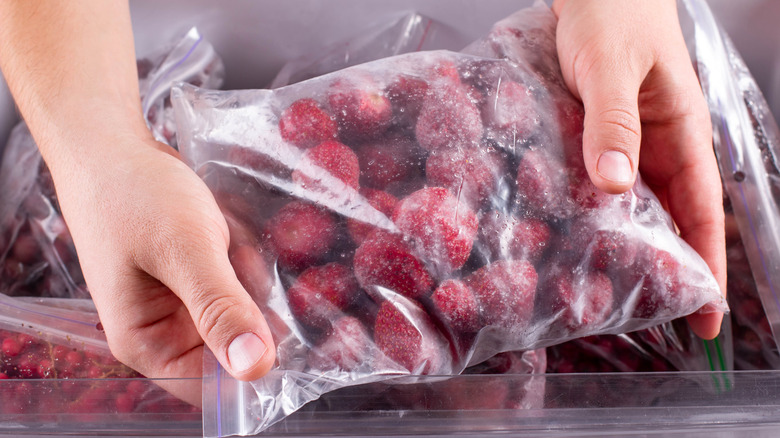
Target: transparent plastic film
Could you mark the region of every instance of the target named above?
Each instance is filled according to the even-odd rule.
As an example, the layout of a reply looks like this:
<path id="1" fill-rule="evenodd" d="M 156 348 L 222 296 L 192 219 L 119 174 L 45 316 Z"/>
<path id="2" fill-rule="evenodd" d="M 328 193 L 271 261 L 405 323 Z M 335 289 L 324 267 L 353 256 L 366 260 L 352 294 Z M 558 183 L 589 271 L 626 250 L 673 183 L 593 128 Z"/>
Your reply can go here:
<path id="1" fill-rule="evenodd" d="M 714 145 L 725 187 L 758 293 L 776 341 L 780 323 L 780 214 L 777 198 L 778 170 L 777 158 L 780 132 L 756 83 L 726 34 L 721 30 L 705 2 L 697 0 L 686 0 L 685 4 L 695 23 L 695 38 L 698 73 L 712 118 Z M 739 303 L 749 303 L 748 299 Z"/>
<path id="2" fill-rule="evenodd" d="M 708 308 L 723 311 L 728 308 L 705 262 L 677 236 L 670 218 L 650 189 L 641 182 L 623 195 L 605 195 L 590 184 L 581 158 L 582 107 L 564 85 L 555 53 L 555 16 L 543 5 L 520 12 L 496 24 L 488 36 L 459 53 L 440 51 L 410 53 L 363 64 L 275 90 L 210 91 L 184 85 L 172 91 L 182 156 L 207 183 L 232 225 L 233 251 L 243 247 L 242 257 L 232 257 L 237 273 L 266 282 L 265 288 L 244 282 L 268 321 L 276 340 L 278 364 L 266 377 L 250 384 L 238 383 L 242 419 L 219 422 L 223 434 L 259 432 L 322 394 L 342 387 L 380 381 L 396 375 L 451 375 L 506 351 L 533 350 L 583 336 L 641 330 Z"/>

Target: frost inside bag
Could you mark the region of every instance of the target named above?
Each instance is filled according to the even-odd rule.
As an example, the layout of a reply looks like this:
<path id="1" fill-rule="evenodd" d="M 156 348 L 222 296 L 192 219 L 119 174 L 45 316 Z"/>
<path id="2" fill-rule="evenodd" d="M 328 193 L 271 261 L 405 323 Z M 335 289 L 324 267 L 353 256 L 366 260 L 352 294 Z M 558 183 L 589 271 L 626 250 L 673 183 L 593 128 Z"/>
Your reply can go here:
<path id="1" fill-rule="evenodd" d="M 249 383 L 234 382 L 215 369 L 204 398 L 206 434 L 212 436 L 259 432 L 327 391 L 404 374 L 454 374 L 504 351 L 533 349 L 592 334 L 619 333 L 650 327 L 691 313 L 710 302 L 712 309 L 726 310 L 725 302 L 705 262 L 675 234 L 670 218 L 644 183 L 623 195 L 602 194 L 589 182 L 581 157 L 582 108 L 563 84 L 555 50 L 555 17 L 541 5 L 499 22 L 488 36 L 459 53 L 440 51 L 408 54 L 373 62 L 276 90 L 208 91 L 186 86 L 172 90 L 181 153 L 212 189 L 223 210 L 256 237 L 255 256 L 271 280 L 269 290 L 254 295 L 276 338 L 278 364 L 265 378 Z"/>
<path id="2" fill-rule="evenodd" d="M 62 217 L 51 176 L 25 123 L 21 121 L 13 130 L 4 149 L 0 178 L 0 264 L 0 292 L 8 295 L 71 298 L 89 298 L 88 294 L 71 236 Z M 159 140 L 175 146 L 175 130 L 169 92 L 173 82 L 186 81 L 205 87 L 216 87 L 221 85 L 223 74 L 222 62 L 208 42 L 193 28 L 174 45 L 137 61 L 142 106 L 150 129 Z"/>
<path id="3" fill-rule="evenodd" d="M 780 332 L 780 264 L 780 187 L 780 131 L 757 84 L 728 37 L 719 26 L 705 2 L 700 0 L 686 0 L 685 4 L 695 23 L 695 40 L 698 75 L 708 102 L 712 119 L 714 146 L 724 184 L 747 258 L 763 309 L 748 309 L 749 303 L 757 304 L 756 300 L 748 298 L 743 310 L 755 316 L 754 324 L 758 324 L 764 312 L 774 337 L 774 347 L 755 339 L 767 353 L 763 358 L 775 363 Z M 735 292 L 742 296 L 749 285 L 743 283 Z M 753 333 L 767 332 L 759 327 Z M 747 274 L 743 268 L 738 275 Z M 736 273 L 729 271 L 730 278 Z"/>

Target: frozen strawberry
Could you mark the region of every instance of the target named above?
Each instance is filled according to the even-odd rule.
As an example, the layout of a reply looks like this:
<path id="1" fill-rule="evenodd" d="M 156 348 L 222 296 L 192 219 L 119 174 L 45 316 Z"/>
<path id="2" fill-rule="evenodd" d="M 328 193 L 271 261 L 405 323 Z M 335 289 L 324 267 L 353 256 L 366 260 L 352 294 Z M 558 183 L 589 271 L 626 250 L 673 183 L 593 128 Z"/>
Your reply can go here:
<path id="1" fill-rule="evenodd" d="M 339 134 L 344 141 L 364 140 L 378 137 L 385 132 L 391 123 L 393 114 L 391 102 L 385 94 L 372 79 L 366 76 L 352 78 L 351 80 L 339 79 L 332 84 L 328 95 L 328 100 L 330 108 L 338 120 Z"/>
<path id="2" fill-rule="evenodd" d="M 394 116 L 401 124 L 406 125 L 418 117 L 424 99 L 428 91 L 428 82 L 420 78 L 407 75 L 400 75 L 392 80 L 386 88 L 385 92 L 392 104 Z"/>
<path id="3" fill-rule="evenodd" d="M 379 286 L 407 297 L 414 298 L 420 297 L 431 291 L 434 285 L 434 280 L 424 264 L 414 255 L 410 246 L 400 234 L 391 233 L 381 230 L 376 230 L 369 237 L 365 239 L 356 251 L 353 262 L 355 275 L 360 285 L 369 292 L 373 286 Z"/>
<path id="4" fill-rule="evenodd" d="M 407 180 L 418 173 L 423 159 L 414 152 L 415 146 L 411 140 L 401 137 L 391 137 L 390 139 L 373 142 L 362 145 L 357 152 L 360 165 L 361 177 L 361 183 L 379 190 L 386 190 L 390 185 Z"/>
<path id="5" fill-rule="evenodd" d="M 628 237 L 623 231 L 608 229 L 592 231 L 589 236 L 591 244 L 587 247 L 590 252 L 591 261 L 590 266 L 596 269 L 606 271 L 615 271 L 626 268 L 633 265 L 639 250 L 639 246 L 637 241 Z"/>
<path id="6" fill-rule="evenodd" d="M 429 374 L 443 372 L 447 367 L 447 363 L 450 356 L 448 343 L 439 332 L 424 309 L 415 302 L 401 297 L 394 297 L 383 302 L 377 314 L 374 326 L 374 340 L 380 351 L 390 359 L 413 374 Z"/>
<path id="7" fill-rule="evenodd" d="M 533 317 L 535 293 L 538 279 L 536 271 L 528 261 L 522 260 L 500 260 L 483 267 L 476 271 L 466 278 L 466 283 L 474 293 L 480 306 L 482 320 L 488 325 L 492 325 L 515 332 L 521 331 L 527 327 Z"/>
<path id="8" fill-rule="evenodd" d="M 650 319 L 656 319 L 679 314 L 680 310 L 689 306 L 691 301 L 695 298 L 695 291 L 687 287 L 682 287 L 683 283 L 680 280 L 680 274 L 686 269 L 668 252 L 650 247 L 638 257 L 634 272 L 628 274 L 632 277 L 639 277 L 638 296 L 633 316 L 637 318 Z"/>
<path id="9" fill-rule="evenodd" d="M 331 372 L 336 370 L 346 372 L 354 372 L 363 365 L 371 363 L 371 359 L 373 342 L 368 332 L 360 320 L 352 316 L 342 316 L 335 321 L 318 345 L 311 349 L 308 355 L 308 364 L 311 369 Z"/>
<path id="10" fill-rule="evenodd" d="M 506 79 L 496 83 L 492 96 L 485 103 L 483 115 L 486 123 L 498 129 L 509 132 L 513 139 L 520 139 L 527 138 L 532 134 L 539 124 L 539 118 L 537 104 L 531 92 L 526 86 L 514 81 Z"/>
<path id="11" fill-rule="evenodd" d="M 330 114 L 321 108 L 315 100 L 308 98 L 304 98 L 294 102 L 282 112 L 279 122 L 280 133 L 283 139 L 302 148 L 307 148 L 315 146 L 325 141 L 337 139 L 337 123 Z"/>
<path id="12" fill-rule="evenodd" d="M 525 151 L 518 166 L 516 178 L 517 190 L 517 196 L 525 208 L 530 212 L 546 218 L 557 219 L 565 219 L 571 217 L 574 211 L 573 205 L 567 197 L 569 185 L 566 173 L 562 171 L 561 162 L 553 155 L 542 149 L 530 149 Z"/>
<path id="13" fill-rule="evenodd" d="M 519 260 L 527 260 L 536 266 L 550 245 L 552 232 L 548 224 L 541 220 L 534 218 L 525 218 L 507 214 L 497 211 L 490 211 L 483 216 L 480 223 L 479 240 L 484 247 L 490 260 L 510 259 Z"/>
<path id="14" fill-rule="evenodd" d="M 438 59 L 428 73 L 428 78 L 429 82 L 441 82 L 451 84 L 460 84 L 461 80 L 458 68 L 452 60 L 448 59 Z"/>
<path id="15" fill-rule="evenodd" d="M 558 125 L 559 125 L 560 140 L 566 157 L 575 157 L 578 159 L 582 157 L 582 137 L 584 126 L 584 110 L 581 103 L 568 96 L 559 98 L 554 100 Z"/>
<path id="16" fill-rule="evenodd" d="M 338 234 L 336 221 L 330 213 L 314 205 L 299 201 L 293 201 L 281 208 L 269 221 L 267 225 L 267 231 L 271 246 L 278 256 L 279 262 L 283 267 L 294 270 L 301 270 L 320 261 L 325 257 L 336 242 Z"/>
<path id="17" fill-rule="evenodd" d="M 329 190 L 342 190 L 333 184 L 332 178 L 339 180 L 348 186 L 357 189 L 359 185 L 360 169 L 358 158 L 350 147 L 336 141 L 328 141 L 307 150 L 303 155 L 298 167 L 292 172 L 292 180 L 297 184 L 311 188 L 315 187 L 324 191 Z"/>
<path id="18" fill-rule="evenodd" d="M 457 333 L 470 333 L 478 330 L 480 321 L 478 304 L 474 295 L 464 282 L 456 279 L 449 279 L 440 284 L 431 296 L 431 302 L 433 307 L 443 322 Z"/>
<path id="19" fill-rule="evenodd" d="M 393 215 L 393 221 L 403 234 L 412 238 L 420 255 L 434 267 L 437 274 L 443 276 L 463 266 L 469 257 L 478 227 L 478 221 L 476 215 L 465 203 L 461 202 L 446 189 L 439 187 L 429 187 L 417 191 L 400 201 Z"/>
<path id="20" fill-rule="evenodd" d="M 498 193 L 502 179 L 506 172 L 505 159 L 495 149 L 478 147 L 444 149 L 429 156 L 426 162 L 426 175 L 430 184 L 446 188 L 458 198 L 466 201 L 476 209 L 490 202 Z"/>
<path id="21" fill-rule="evenodd" d="M 599 325 L 604 323 L 611 314 L 614 300 L 611 280 L 601 271 L 584 271 L 558 265 L 548 270 L 543 282 L 541 282 L 537 305 L 541 308 L 538 312 L 555 317 L 555 324 L 569 332 L 575 332 L 579 330 L 591 331 L 597 329 Z"/>
<path id="22" fill-rule="evenodd" d="M 290 308 L 294 316 L 306 326 L 318 329 L 326 329 L 332 321 L 349 308 L 360 296 L 360 288 L 350 268 L 335 262 L 320 266 L 310 267 L 301 273 L 291 287 L 287 291 Z"/>
<path id="23" fill-rule="evenodd" d="M 423 103 L 415 128 L 416 139 L 421 147 L 429 151 L 438 151 L 444 149 L 456 147 L 464 147 L 478 144 L 482 138 L 483 126 L 480 113 L 476 105 L 472 101 L 465 87 L 461 84 L 454 84 L 443 82 L 436 82 L 431 84 L 431 88 Z"/>
<path id="24" fill-rule="evenodd" d="M 385 215 L 388 219 L 392 217 L 393 212 L 399 200 L 388 193 L 382 191 L 364 188 L 360 192 L 364 200 L 372 207 L 381 213 Z M 357 218 L 347 218 L 347 229 L 350 236 L 355 243 L 359 245 L 378 227 Z"/>
<path id="25" fill-rule="evenodd" d="M 228 161 L 237 166 L 254 171 L 270 174 L 281 177 L 289 177 L 290 169 L 277 159 L 276 152 L 284 153 L 284 150 L 276 151 L 259 150 L 246 147 L 234 146 L 229 148 L 228 153 Z"/>

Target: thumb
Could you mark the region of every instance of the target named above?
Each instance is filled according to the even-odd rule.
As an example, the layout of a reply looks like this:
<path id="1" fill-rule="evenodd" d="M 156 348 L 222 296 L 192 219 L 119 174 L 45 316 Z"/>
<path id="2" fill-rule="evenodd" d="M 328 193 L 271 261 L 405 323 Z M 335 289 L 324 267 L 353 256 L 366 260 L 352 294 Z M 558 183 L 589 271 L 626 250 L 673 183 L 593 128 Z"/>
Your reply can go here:
<path id="1" fill-rule="evenodd" d="M 583 139 L 583 154 L 585 166 L 594 185 L 603 191 L 614 194 L 625 192 L 633 186 L 636 177 L 641 141 L 641 126 L 638 105 L 638 94 L 641 81 L 633 74 L 629 73 L 630 69 L 603 60 L 594 64 L 584 77 L 575 79 L 578 94 L 582 97 L 585 113 Z"/>
<path id="2" fill-rule="evenodd" d="M 224 368 L 235 378 L 246 381 L 259 379 L 270 370 L 275 360 L 275 349 L 272 335 L 261 311 L 238 280 L 228 257 L 227 248 L 223 245 L 209 245 L 191 238 L 175 251 L 166 251 L 165 264 L 156 272 L 150 272 L 172 290 L 183 301 L 199 334 Z"/>

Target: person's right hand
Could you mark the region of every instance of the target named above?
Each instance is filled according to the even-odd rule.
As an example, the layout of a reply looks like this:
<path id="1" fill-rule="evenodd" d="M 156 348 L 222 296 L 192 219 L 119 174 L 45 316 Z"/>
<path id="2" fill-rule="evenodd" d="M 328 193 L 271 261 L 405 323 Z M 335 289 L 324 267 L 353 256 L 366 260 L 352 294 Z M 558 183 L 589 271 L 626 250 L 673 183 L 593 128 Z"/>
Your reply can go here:
<path id="1" fill-rule="evenodd" d="M 274 342 L 261 312 L 240 283 L 228 257 L 229 233 L 226 221 L 205 183 L 177 157 L 172 149 L 154 141 L 142 117 L 129 7 L 127 0 L 87 0 L 45 3 L 10 0 L 0 2 L 0 67 L 19 108 L 51 172 L 66 223 L 71 231 L 88 287 L 96 305 L 112 351 L 118 359 L 150 378 L 173 378 L 201 376 L 204 344 L 208 346 L 222 365 L 239 380 L 257 379 L 269 370 L 275 359 Z M 201 387 L 188 382 L 168 390 L 192 403 L 199 404 Z M 240 273 L 251 272 L 252 266 L 241 266 Z"/>
<path id="2" fill-rule="evenodd" d="M 113 136 L 111 140 L 93 136 L 92 141 L 105 141 L 102 151 L 81 159 L 90 172 L 54 173 L 60 204 L 73 237 L 88 286 L 99 313 L 112 353 L 121 361 L 148 377 L 163 378 L 194 377 L 201 375 L 204 342 L 230 374 L 241 380 L 256 380 L 270 369 L 275 359 L 273 340 L 261 312 L 239 282 L 228 258 L 229 237 L 227 224 L 211 193 L 202 180 L 173 154 L 173 150 L 148 138 L 143 139 L 133 136 Z M 189 400 L 198 401 L 200 387 L 190 396 L 173 391 Z"/>

